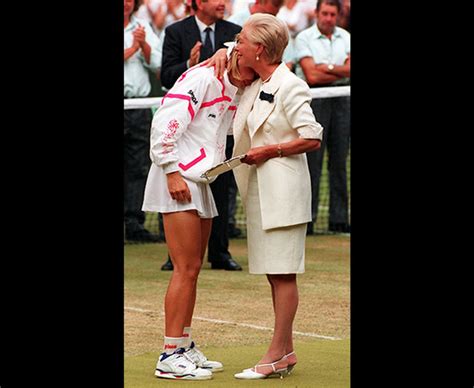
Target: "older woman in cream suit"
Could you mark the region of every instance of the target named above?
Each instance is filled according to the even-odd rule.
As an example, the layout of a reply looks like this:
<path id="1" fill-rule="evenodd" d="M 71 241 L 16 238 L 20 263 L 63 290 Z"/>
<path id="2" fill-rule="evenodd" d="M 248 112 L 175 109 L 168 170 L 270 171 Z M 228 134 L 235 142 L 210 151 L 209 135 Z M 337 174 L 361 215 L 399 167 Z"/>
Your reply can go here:
<path id="1" fill-rule="evenodd" d="M 307 84 L 292 73 L 281 60 L 283 52 L 288 42 L 288 31 L 284 23 L 272 15 L 257 13 L 248 19 L 237 39 L 239 65 L 251 67 L 260 76 L 242 95 L 233 126 L 235 142 L 234 155 L 247 154 L 242 163 L 234 172 L 246 213 L 247 225 L 249 272 L 253 274 L 265 274 L 271 286 L 275 319 L 274 335 L 267 352 L 255 366 L 234 376 L 241 379 L 259 379 L 278 374 L 282 377 L 293 368 L 297 360 L 293 348 L 292 327 L 298 304 L 296 274 L 304 272 L 306 225 L 311 219 L 311 187 L 305 152 L 319 149 L 322 137 L 322 127 L 315 119 L 310 106 L 311 96 Z"/>

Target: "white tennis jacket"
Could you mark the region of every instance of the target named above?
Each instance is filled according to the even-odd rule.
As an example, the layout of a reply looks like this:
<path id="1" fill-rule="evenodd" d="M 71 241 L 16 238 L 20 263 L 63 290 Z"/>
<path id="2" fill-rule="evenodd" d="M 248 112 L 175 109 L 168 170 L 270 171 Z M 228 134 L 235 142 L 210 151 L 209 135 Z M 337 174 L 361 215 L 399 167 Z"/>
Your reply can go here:
<path id="1" fill-rule="evenodd" d="M 162 168 L 166 174 L 171 172 L 178 171 L 184 176 L 196 182 L 210 182 L 200 177 L 206 170 L 225 160 L 226 134 L 232 134 L 231 127 L 236 110 L 238 88 L 230 83 L 226 71 L 221 81 L 214 74 L 214 68 L 208 68 L 202 65 L 197 65 L 184 72 L 163 98 L 161 106 L 156 112 L 152 122 L 151 133 L 150 156 L 153 164 Z M 153 173 L 154 165 L 149 172 Z"/>

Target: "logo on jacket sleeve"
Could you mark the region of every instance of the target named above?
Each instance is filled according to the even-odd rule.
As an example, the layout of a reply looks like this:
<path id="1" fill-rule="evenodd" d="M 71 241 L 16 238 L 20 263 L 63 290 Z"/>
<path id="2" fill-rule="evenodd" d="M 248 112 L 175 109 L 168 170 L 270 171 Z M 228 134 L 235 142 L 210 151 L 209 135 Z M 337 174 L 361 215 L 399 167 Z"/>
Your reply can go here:
<path id="1" fill-rule="evenodd" d="M 194 94 L 193 90 L 189 90 L 188 93 L 191 97 L 191 101 L 195 104 L 199 103 L 198 102 L 198 101 Z"/>

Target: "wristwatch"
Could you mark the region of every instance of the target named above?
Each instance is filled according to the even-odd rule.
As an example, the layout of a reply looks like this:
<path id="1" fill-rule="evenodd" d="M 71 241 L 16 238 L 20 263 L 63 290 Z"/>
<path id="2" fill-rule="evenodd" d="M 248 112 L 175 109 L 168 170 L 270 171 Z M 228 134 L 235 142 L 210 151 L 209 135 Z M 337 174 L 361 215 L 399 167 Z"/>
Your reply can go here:
<path id="1" fill-rule="evenodd" d="M 333 64 L 329 64 L 328 66 L 328 70 L 332 71 L 334 69 L 334 65 Z"/>

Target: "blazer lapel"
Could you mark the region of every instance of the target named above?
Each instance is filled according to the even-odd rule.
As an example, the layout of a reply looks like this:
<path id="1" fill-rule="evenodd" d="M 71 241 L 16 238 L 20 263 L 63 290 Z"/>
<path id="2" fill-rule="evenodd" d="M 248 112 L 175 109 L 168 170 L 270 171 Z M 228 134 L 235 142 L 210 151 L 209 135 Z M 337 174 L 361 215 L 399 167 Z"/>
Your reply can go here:
<path id="1" fill-rule="evenodd" d="M 274 109 L 276 105 L 277 100 L 278 96 L 275 96 L 273 102 L 271 102 L 260 100 L 257 94 L 254 105 L 254 110 L 258 105 L 258 110 L 259 114 L 254 123 L 249 130 L 252 138 L 258 130 L 266 120 L 271 113 Z M 270 92 L 263 90 L 267 93 Z M 275 93 L 270 93 L 273 94 Z"/>
<path id="2" fill-rule="evenodd" d="M 277 103 L 279 97 L 277 93 L 280 86 L 282 80 L 285 76 L 288 71 L 289 71 L 284 62 L 282 62 L 275 70 L 269 82 L 263 85 L 261 89 L 265 93 L 274 95 L 273 103 L 265 100 L 261 100 L 257 94 L 254 105 L 257 106 L 258 103 L 259 115 L 256 119 L 254 124 L 252 127 L 250 134 L 252 138 L 258 130 L 267 119 L 275 107 Z"/>
<path id="3" fill-rule="evenodd" d="M 238 150 L 240 148 L 238 146 L 243 134 L 248 114 L 249 114 L 252 108 L 253 104 L 261 85 L 261 81 L 262 80 L 258 79 L 244 90 L 239 103 L 233 125 L 233 129 L 235 146 L 234 150 Z"/>

